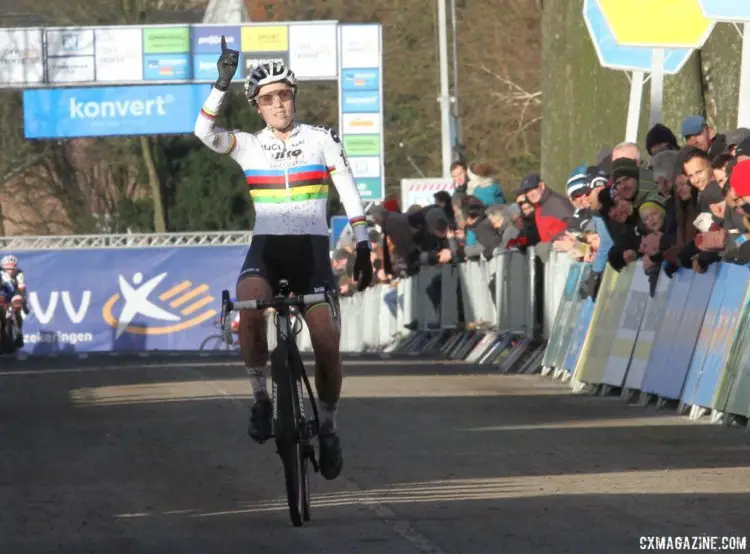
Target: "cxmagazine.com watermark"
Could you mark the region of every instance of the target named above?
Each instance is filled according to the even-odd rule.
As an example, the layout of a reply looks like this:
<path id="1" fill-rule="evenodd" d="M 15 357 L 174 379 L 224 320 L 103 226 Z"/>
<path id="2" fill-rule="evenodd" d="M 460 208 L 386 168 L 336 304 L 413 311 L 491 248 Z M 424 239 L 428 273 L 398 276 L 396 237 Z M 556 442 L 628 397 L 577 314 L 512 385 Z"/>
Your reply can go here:
<path id="1" fill-rule="evenodd" d="M 711 552 L 736 552 L 747 551 L 747 536 L 722 536 L 698 535 L 696 536 L 641 536 L 639 542 L 640 550 L 649 551 L 688 551 Z"/>

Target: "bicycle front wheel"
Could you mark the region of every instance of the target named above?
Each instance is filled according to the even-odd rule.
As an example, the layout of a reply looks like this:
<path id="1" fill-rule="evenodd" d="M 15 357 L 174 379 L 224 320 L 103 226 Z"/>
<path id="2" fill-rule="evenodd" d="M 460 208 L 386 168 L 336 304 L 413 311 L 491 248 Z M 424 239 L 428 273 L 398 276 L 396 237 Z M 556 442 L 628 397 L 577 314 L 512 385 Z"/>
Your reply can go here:
<path id="1" fill-rule="evenodd" d="M 274 424 L 274 434 L 279 455 L 283 463 L 288 504 L 291 520 L 294 526 L 302 526 L 303 518 L 309 521 L 309 512 L 307 506 L 308 487 L 307 476 L 307 466 L 299 431 L 299 424 L 300 420 L 298 387 L 290 366 L 290 361 L 286 346 L 281 343 L 274 351 L 272 357 L 272 375 L 276 390 L 277 415 Z"/>
<path id="2" fill-rule="evenodd" d="M 222 335 L 209 335 L 201 344 L 199 351 L 213 351 L 225 349 L 229 348 L 224 342 Z"/>

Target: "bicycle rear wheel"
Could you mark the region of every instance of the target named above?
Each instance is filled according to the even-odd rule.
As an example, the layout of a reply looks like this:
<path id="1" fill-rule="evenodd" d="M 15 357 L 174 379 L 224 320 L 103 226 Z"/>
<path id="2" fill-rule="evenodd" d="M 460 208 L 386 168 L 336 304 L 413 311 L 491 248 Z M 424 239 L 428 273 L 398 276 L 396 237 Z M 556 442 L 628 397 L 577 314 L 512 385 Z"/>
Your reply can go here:
<path id="1" fill-rule="evenodd" d="M 299 431 L 300 414 L 298 389 L 286 344 L 280 343 L 275 349 L 272 355 L 272 373 L 276 396 L 277 412 L 274 424 L 274 432 L 278 453 L 283 463 L 288 504 L 291 519 L 294 526 L 302 526 L 305 512 L 308 512 L 304 520 L 309 520 L 309 511 L 306 506 L 307 502 L 307 466 Z"/>

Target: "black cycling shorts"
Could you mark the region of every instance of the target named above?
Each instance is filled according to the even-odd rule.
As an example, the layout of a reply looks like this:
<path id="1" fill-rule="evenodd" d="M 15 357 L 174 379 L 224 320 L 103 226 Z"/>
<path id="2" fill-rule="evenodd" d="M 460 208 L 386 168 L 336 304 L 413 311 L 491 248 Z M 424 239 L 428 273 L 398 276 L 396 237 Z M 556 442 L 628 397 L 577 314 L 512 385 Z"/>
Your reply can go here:
<path id="1" fill-rule="evenodd" d="M 238 282 L 247 277 L 261 277 L 268 282 L 275 296 L 279 293 L 279 280 L 283 279 L 287 281 L 292 292 L 296 295 L 312 294 L 327 291 L 336 293 L 336 287 L 329 254 L 329 237 L 314 235 L 254 235 L 238 278 Z M 303 313 L 310 306 L 303 306 Z"/>

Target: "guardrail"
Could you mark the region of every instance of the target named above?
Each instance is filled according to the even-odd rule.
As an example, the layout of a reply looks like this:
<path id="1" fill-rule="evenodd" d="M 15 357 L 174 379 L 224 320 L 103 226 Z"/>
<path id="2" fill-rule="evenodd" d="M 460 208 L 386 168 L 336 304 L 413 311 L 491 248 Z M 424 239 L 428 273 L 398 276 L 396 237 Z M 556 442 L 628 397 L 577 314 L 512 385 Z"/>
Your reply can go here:
<path id="1" fill-rule="evenodd" d="M 750 276 L 749 267 L 721 263 L 712 265 L 704 275 L 681 269 L 670 278 L 663 272 L 650 278 L 639 261 L 618 272 L 606 266 L 596 301 L 581 296 L 581 289 L 591 270 L 590 264 L 569 262 L 567 256 L 554 254 L 542 268 L 532 253 L 502 252 L 489 261 L 471 261 L 456 267 L 428 268 L 412 278 L 401 280 L 395 289 L 383 284 L 344 300 L 342 350 L 352 352 L 403 353 L 418 356 L 436 355 L 451 359 L 494 365 L 499 372 L 542 373 L 568 382 L 575 392 L 606 395 L 618 394 L 625 401 L 645 406 L 654 402 L 659 409 L 672 405 L 681 413 L 696 419 L 709 414 L 712 422 L 747 424 L 750 413 Z M 494 274 L 494 288 L 487 287 Z M 404 327 L 417 320 L 408 332 Z M 396 301 L 395 311 L 387 308 Z"/>
<path id="2" fill-rule="evenodd" d="M 350 353 L 378 353 L 385 355 L 435 356 L 478 363 L 496 364 L 501 371 L 532 372 L 540 369 L 547 337 L 554 323 L 570 264 L 567 257 L 554 253 L 546 264 L 540 263 L 530 248 L 525 254 L 515 250 L 497 252 L 493 258 L 437 267 L 425 267 L 415 276 L 398 280 L 396 284 L 379 284 L 353 296 L 341 298 L 342 324 L 341 350 Z M 306 328 L 299 336 L 298 344 L 303 351 L 311 351 Z"/>

